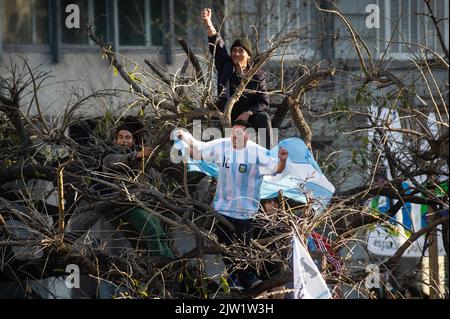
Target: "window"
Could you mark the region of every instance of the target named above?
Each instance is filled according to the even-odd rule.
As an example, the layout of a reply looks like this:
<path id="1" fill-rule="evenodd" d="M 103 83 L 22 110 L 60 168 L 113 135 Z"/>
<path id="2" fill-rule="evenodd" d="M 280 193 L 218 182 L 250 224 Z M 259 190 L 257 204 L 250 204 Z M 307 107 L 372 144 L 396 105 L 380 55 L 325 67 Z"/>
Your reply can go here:
<path id="1" fill-rule="evenodd" d="M 420 49 L 416 46 L 406 44 L 420 44 L 438 52 L 442 52 L 435 28 L 429 14 L 428 8 L 423 0 L 412 0 L 408 1 L 402 0 L 384 0 L 384 11 L 382 4 L 380 7 L 381 11 L 385 13 L 384 19 L 385 23 L 382 23 L 382 27 L 379 32 L 379 38 L 384 40 L 381 46 L 383 53 L 392 38 L 392 42 L 389 49 L 389 55 L 399 58 L 407 58 L 413 53 L 417 53 Z M 431 5 L 433 12 L 441 21 L 439 25 L 448 47 L 448 31 L 449 27 L 448 14 L 448 1 L 431 1 Z"/>
<path id="2" fill-rule="evenodd" d="M 107 0 L 95 0 L 94 2 L 94 6 L 93 25 L 94 25 L 96 34 L 100 36 L 103 36 L 104 39 L 106 39 L 107 32 L 106 1 L 109 1 Z"/>
<path id="3" fill-rule="evenodd" d="M 162 0 L 117 0 L 117 9 L 119 37 L 119 46 L 139 46 L 162 45 L 163 41 L 162 24 Z"/>
<path id="4" fill-rule="evenodd" d="M 266 5 L 267 14 L 266 17 L 267 22 L 265 27 L 266 31 L 266 39 L 271 39 L 275 41 L 292 32 L 299 32 L 298 40 L 295 40 L 291 43 L 287 53 L 290 54 L 308 54 L 313 52 L 309 49 L 315 49 L 311 41 L 317 31 L 317 24 L 313 16 L 314 12 L 315 6 L 313 1 L 299 0 L 267 0 Z"/>
<path id="5" fill-rule="evenodd" d="M 133 45 L 140 45 L 142 46 L 146 44 L 146 25 L 148 18 L 146 11 L 145 0 L 119 0 L 118 6 L 119 26 L 119 41 L 120 45 L 124 46 Z"/>
<path id="6" fill-rule="evenodd" d="M 97 35 L 114 42 L 118 47 L 139 47 L 162 46 L 164 41 L 163 0 L 58 0 L 60 4 L 60 12 L 50 12 L 49 0 L 0 0 L 1 8 L 0 30 L 2 43 L 16 45 L 30 45 L 49 44 L 49 25 L 50 17 L 54 14 L 60 15 L 61 40 L 63 45 L 75 45 L 88 46 L 93 44 L 88 37 L 86 28 L 88 24 L 93 26 Z M 174 0 L 174 29 L 176 34 L 182 34 L 186 31 L 187 7 L 182 0 Z M 66 7 L 71 4 L 79 6 L 80 20 L 80 28 L 66 28 L 66 18 L 73 12 L 66 12 Z M 168 20 L 169 13 L 166 14 Z"/>
<path id="7" fill-rule="evenodd" d="M 91 24 L 95 29 L 96 35 L 105 37 L 106 33 L 106 0 L 61 0 L 61 7 L 62 39 L 63 44 L 89 44 L 89 40 L 87 34 L 86 25 Z M 69 4 L 75 4 L 79 6 L 80 12 L 80 28 L 74 28 L 70 29 L 65 27 L 65 20 L 69 14 L 65 10 Z"/>
<path id="8" fill-rule="evenodd" d="M 118 43 L 119 47 L 128 47 L 132 48 L 136 47 L 163 46 L 163 0 L 62 0 L 62 5 L 63 23 L 68 14 L 65 11 L 65 7 L 69 4 L 73 3 L 78 5 L 80 9 L 80 29 L 63 29 L 63 43 L 68 44 L 89 44 L 89 40 L 87 36 L 85 27 L 88 23 L 94 26 L 97 34 L 106 38 L 107 30 L 115 34 L 115 38 L 114 43 Z M 186 10 L 180 10 L 183 1 L 174 0 L 175 30 L 180 32 L 185 28 Z M 107 17 L 106 12 L 106 1 L 111 1 L 115 12 L 114 16 Z M 114 21 L 113 26 L 114 30 L 108 30 L 107 18 Z M 186 5 L 182 8 L 186 9 Z"/>
<path id="9" fill-rule="evenodd" d="M 174 0 L 174 15 L 175 35 L 178 36 L 185 36 L 187 31 L 186 30 L 188 22 L 188 5 L 186 1 L 180 0 Z"/>
<path id="10" fill-rule="evenodd" d="M 155 45 L 161 46 L 163 43 L 163 32 L 162 9 L 162 1 L 151 1 L 151 34 L 152 44 Z"/>
<path id="11" fill-rule="evenodd" d="M 5 44 L 33 45 L 48 44 L 49 40 L 48 33 L 48 2 L 39 0 L 17 0 L 15 1 L 3 1 L 3 15 L 2 19 L 3 23 L 2 27 L 3 33 L 2 37 Z"/>

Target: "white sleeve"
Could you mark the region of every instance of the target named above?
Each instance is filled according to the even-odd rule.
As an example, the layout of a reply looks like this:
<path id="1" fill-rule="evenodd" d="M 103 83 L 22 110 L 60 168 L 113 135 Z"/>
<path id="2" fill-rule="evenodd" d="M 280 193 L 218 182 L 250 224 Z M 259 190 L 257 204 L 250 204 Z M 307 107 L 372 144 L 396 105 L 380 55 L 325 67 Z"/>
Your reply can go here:
<path id="1" fill-rule="evenodd" d="M 258 159 L 257 157 L 258 167 L 259 173 L 262 175 L 275 175 L 278 165 L 278 161 L 271 157 L 269 155 L 267 150 L 260 148 L 257 153 Z"/>
<path id="2" fill-rule="evenodd" d="M 223 151 L 223 139 L 219 139 L 207 142 L 203 142 L 195 140 L 193 144 L 194 154 L 194 159 L 199 160 L 201 159 L 208 162 L 217 163 L 221 162 Z"/>

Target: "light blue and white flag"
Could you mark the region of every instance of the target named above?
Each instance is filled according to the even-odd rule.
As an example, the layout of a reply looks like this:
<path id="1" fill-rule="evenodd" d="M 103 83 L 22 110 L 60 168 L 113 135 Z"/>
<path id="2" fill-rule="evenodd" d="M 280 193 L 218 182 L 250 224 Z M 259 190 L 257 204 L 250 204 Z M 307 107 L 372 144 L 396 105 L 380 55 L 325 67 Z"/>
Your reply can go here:
<path id="1" fill-rule="evenodd" d="M 282 191 L 283 195 L 300 203 L 306 203 L 308 197 L 320 202 L 321 205 L 326 206 L 330 200 L 336 188 L 327 180 L 311 153 L 302 139 L 295 137 L 282 140 L 279 145 L 270 150 L 270 156 L 276 161 L 278 161 L 278 151 L 279 147 L 283 147 L 288 150 L 289 154 L 285 169 L 283 173 L 272 176 L 268 175 L 264 177 L 260 192 L 261 199 L 277 198 L 279 191 Z M 218 167 L 216 164 L 207 162 L 202 160 L 193 160 L 188 158 L 188 170 L 202 172 L 213 177 L 218 177 Z M 187 145 L 182 140 L 175 140 L 175 148 L 184 150 Z"/>

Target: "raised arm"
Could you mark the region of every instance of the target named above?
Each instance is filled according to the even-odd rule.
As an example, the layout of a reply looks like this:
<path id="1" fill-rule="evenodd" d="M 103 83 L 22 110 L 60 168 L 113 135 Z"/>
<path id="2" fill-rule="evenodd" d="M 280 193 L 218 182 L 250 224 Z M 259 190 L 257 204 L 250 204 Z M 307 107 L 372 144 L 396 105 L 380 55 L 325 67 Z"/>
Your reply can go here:
<path id="1" fill-rule="evenodd" d="M 211 20 L 212 14 L 212 10 L 209 8 L 205 8 L 204 10 L 203 8 L 201 15 L 203 22 L 203 23 L 207 30 L 208 36 L 208 37 L 212 37 L 218 34 L 217 33 L 217 32 L 213 25 Z"/>
<path id="2" fill-rule="evenodd" d="M 285 148 L 281 147 L 279 148 L 278 157 L 279 159 L 276 171 L 276 174 L 279 174 L 283 172 L 286 167 L 286 163 L 288 156 L 288 152 Z"/>
<path id="3" fill-rule="evenodd" d="M 225 43 L 213 25 L 211 20 L 212 12 L 210 8 L 203 9 L 201 14 L 202 20 L 204 25 L 207 30 L 209 46 L 209 50 L 211 54 L 214 54 L 215 61 L 215 65 L 218 71 L 222 70 L 223 67 L 227 60 L 227 59 L 231 59 L 227 52 L 226 48 Z"/>

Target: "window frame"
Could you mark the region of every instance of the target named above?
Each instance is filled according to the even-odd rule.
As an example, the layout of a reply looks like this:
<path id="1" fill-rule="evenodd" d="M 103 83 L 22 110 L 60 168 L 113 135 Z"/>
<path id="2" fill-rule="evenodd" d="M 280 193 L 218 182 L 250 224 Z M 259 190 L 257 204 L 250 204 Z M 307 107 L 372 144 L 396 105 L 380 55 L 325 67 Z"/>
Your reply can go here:
<path id="1" fill-rule="evenodd" d="M 23 44 L 16 43 L 10 44 L 4 43 L 3 32 L 3 21 L 5 13 L 4 6 L 4 2 L 8 0 L 0 0 L 0 60 L 3 52 L 20 52 L 18 53 L 27 52 L 46 53 L 50 52 L 50 35 L 49 31 L 50 25 L 50 7 L 47 1 L 47 26 L 46 30 L 48 39 L 47 38 L 48 43 L 44 44 L 34 44 L 37 38 L 36 17 L 36 0 L 31 0 L 31 20 L 32 18 L 31 27 L 32 28 L 31 41 L 33 43 Z"/>
<path id="2" fill-rule="evenodd" d="M 450 12 L 449 14 L 450 8 L 450 1 L 446 0 L 444 4 L 444 12 L 448 15 L 447 19 L 447 23 L 444 31 L 445 38 L 444 41 L 448 50 L 449 47 L 449 43 L 450 31 L 449 32 L 450 24 Z M 445 20 L 444 21 L 444 26 L 445 24 Z M 443 17 L 445 18 L 445 16 Z"/>
<path id="3" fill-rule="evenodd" d="M 150 0 L 144 0 L 144 10 L 145 32 L 145 45 L 120 45 L 120 34 L 118 0 L 107 0 L 113 2 L 113 30 L 108 31 L 113 34 L 113 39 L 111 39 L 117 51 L 131 52 L 136 51 L 154 49 L 155 52 L 163 47 L 163 45 L 153 45 L 151 41 L 151 25 L 150 21 L 151 13 L 151 9 Z M 96 45 L 90 38 L 87 44 L 71 44 L 62 42 L 62 49 L 67 52 L 67 49 L 84 50 L 89 51 L 97 47 Z M 94 15 L 94 0 L 88 0 L 88 21 L 95 26 Z M 107 23 L 106 29 L 111 28 L 111 26 Z"/>
<path id="4" fill-rule="evenodd" d="M 65 43 L 63 40 L 63 35 L 64 23 L 65 23 L 63 19 L 61 19 L 61 45 L 62 49 L 64 52 L 68 52 L 67 49 L 73 50 L 83 50 L 90 51 L 90 49 L 92 49 L 96 48 L 96 44 L 89 38 L 88 39 L 88 43 L 83 44 L 81 43 Z M 95 29 L 95 16 L 94 12 L 95 10 L 94 1 L 96 0 L 87 0 L 88 16 L 88 23 L 93 25 Z M 65 10 L 61 5 L 61 10 Z M 108 28 L 108 24 L 107 23 L 106 28 Z M 61 14 L 59 11 L 57 14 Z"/>
<path id="5" fill-rule="evenodd" d="M 381 10 L 384 10 L 385 14 L 384 20 L 380 22 L 384 24 L 384 34 L 381 38 L 380 29 L 377 29 L 377 38 L 383 42 L 381 46 L 382 50 L 379 50 L 378 55 L 378 59 L 382 56 L 386 50 L 386 46 L 389 42 L 391 38 L 392 34 L 391 5 L 391 0 L 383 0 L 384 6 Z M 407 49 L 403 48 L 406 52 L 392 52 L 392 47 L 384 54 L 388 57 L 402 61 L 407 60 L 414 56 L 415 53 L 411 52 Z M 408 28 L 411 29 L 411 1 L 416 1 L 418 5 L 422 3 L 423 6 L 425 6 L 422 1 L 416 0 L 410 0 L 406 2 L 402 1 L 398 2 L 402 5 L 407 4 L 409 8 L 408 13 Z M 449 43 L 449 23 L 447 18 L 447 23 L 443 20 L 444 26 L 443 30 L 443 35 L 445 35 L 445 42 L 448 49 Z M 433 48 L 440 48 L 440 44 L 436 35 L 434 38 Z M 448 14 L 449 6 L 449 1 L 445 1 L 444 4 L 445 11 L 444 16 Z M 432 2 L 434 12 L 436 12 L 437 7 L 437 1 Z M 418 37 L 420 37 L 420 29 L 418 29 L 422 26 L 418 23 L 417 25 Z M 408 33 L 408 37 L 407 41 L 411 43 L 411 33 Z M 425 29 L 425 38 L 427 38 L 427 29 Z M 380 0 L 377 0 L 377 5 L 380 6 Z M 420 43 L 425 39 L 419 39 Z M 402 48 L 402 46 L 400 46 L 400 51 Z M 433 23 L 429 21 L 428 23 Z"/>
<path id="6" fill-rule="evenodd" d="M 0 0 L 0 62 L 4 61 L 3 60 L 3 31 L 2 27 L 3 23 L 3 0 Z"/>
<path id="7" fill-rule="evenodd" d="M 48 36 L 48 43 L 44 44 L 8 44 L 4 43 L 3 30 L 4 2 L 10 0 L 0 0 L 0 62 L 5 53 L 37 53 L 50 54 L 54 55 L 54 62 L 58 62 L 60 53 L 83 52 L 96 52 L 97 48 L 95 44 L 90 38 L 86 44 L 75 44 L 65 43 L 62 41 L 63 23 L 61 13 L 62 6 L 60 7 L 50 5 L 50 1 L 55 1 L 59 2 L 59 0 L 51 0 L 47 2 L 47 18 L 48 26 L 46 31 Z M 164 42 L 160 45 L 153 45 L 151 42 L 151 5 L 150 0 L 144 0 L 146 16 L 145 22 L 146 44 L 141 46 L 121 46 L 119 41 L 118 8 L 118 0 L 107 0 L 106 3 L 107 12 L 110 16 L 106 23 L 107 40 L 112 42 L 116 51 L 135 53 L 141 51 L 147 53 L 157 53 L 165 48 Z M 88 18 L 90 23 L 94 23 L 95 11 L 94 0 L 88 0 Z M 32 0 L 32 15 L 33 13 L 32 27 L 36 24 L 36 16 L 35 3 L 42 0 Z M 57 25 L 52 26 L 54 16 L 59 16 L 60 21 Z M 34 26 L 32 38 L 33 42 L 37 38 L 36 34 L 37 30 Z M 53 26 L 59 29 L 60 35 L 57 36 L 58 30 L 52 30 Z M 53 47 L 56 45 L 58 52 L 53 52 Z M 56 41 L 56 44 L 51 41 Z M 109 14 L 108 7 L 110 8 Z"/>
<path id="8" fill-rule="evenodd" d="M 284 59 L 293 60 L 301 58 L 302 59 L 313 59 L 317 55 L 316 48 L 312 48 L 308 46 L 301 46 L 299 52 L 300 53 L 286 53 L 279 55 L 275 55 L 271 56 L 271 60 L 278 61 Z M 312 11 L 313 7 L 311 1 L 306 1 L 308 8 L 307 10 L 306 23 L 302 25 L 312 25 Z M 271 19 L 270 10 L 270 1 L 266 1 L 266 6 L 265 6 L 267 14 L 266 19 L 267 28 L 269 28 L 270 23 Z M 298 15 L 295 20 L 295 26 L 297 30 L 300 30 L 302 24 L 300 20 L 302 16 Z M 281 22 L 281 18 L 276 20 L 278 36 L 279 35 L 283 26 Z M 300 13 L 300 7 L 303 0 L 295 0 L 296 11 Z M 276 7 L 277 14 L 278 18 L 281 14 L 280 5 L 282 0 L 278 0 Z M 266 32 L 267 35 L 267 29 Z"/>
<path id="9" fill-rule="evenodd" d="M 120 42 L 119 18 L 118 1 L 120 0 L 113 0 L 114 6 L 114 31 L 115 37 L 114 42 L 116 43 L 116 47 L 123 51 L 134 51 L 132 50 L 138 51 L 144 49 L 146 50 L 151 49 L 156 49 L 154 50 L 160 49 L 164 47 L 164 45 L 155 45 L 152 43 L 151 24 L 151 13 L 152 15 L 151 9 L 150 0 L 144 0 L 144 15 L 145 27 L 144 25 L 145 33 L 145 45 L 121 45 Z"/>

